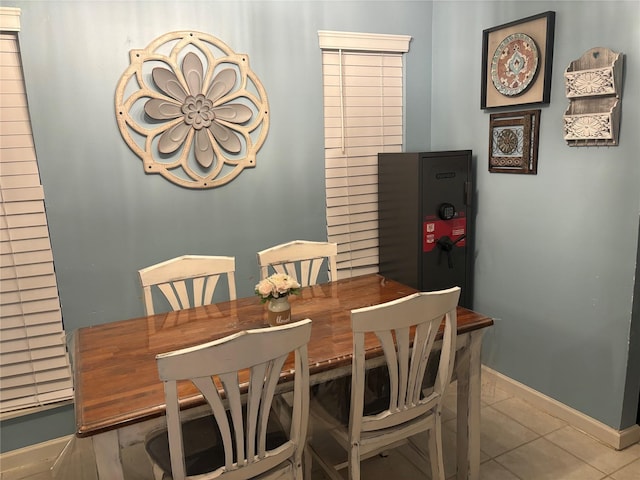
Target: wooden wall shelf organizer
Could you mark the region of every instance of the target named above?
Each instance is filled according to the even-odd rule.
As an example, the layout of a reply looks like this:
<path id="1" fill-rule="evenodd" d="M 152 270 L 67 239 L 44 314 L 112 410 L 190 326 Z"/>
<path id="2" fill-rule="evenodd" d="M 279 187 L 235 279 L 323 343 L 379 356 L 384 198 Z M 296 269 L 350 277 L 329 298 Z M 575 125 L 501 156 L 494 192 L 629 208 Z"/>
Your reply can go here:
<path id="1" fill-rule="evenodd" d="M 569 146 L 613 146 L 618 145 L 621 111 L 622 80 L 624 55 L 602 47 L 596 47 L 587 51 L 578 59 L 571 62 L 564 73 L 565 79 L 566 95 L 570 102 L 564 116 L 564 138 Z"/>

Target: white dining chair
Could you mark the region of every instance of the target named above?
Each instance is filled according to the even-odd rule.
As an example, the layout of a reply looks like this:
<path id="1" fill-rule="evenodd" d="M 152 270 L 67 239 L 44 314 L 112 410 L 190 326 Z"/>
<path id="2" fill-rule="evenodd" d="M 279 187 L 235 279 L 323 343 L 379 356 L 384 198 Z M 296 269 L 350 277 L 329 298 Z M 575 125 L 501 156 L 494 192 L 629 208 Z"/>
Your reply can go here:
<path id="1" fill-rule="evenodd" d="M 155 314 L 154 301 L 154 291 L 159 290 L 165 297 L 173 311 L 212 303 L 219 279 L 226 275 L 228 288 L 228 300 L 236 300 L 235 267 L 235 257 L 221 256 L 183 255 L 142 269 L 138 271 L 143 293 L 144 306 L 146 316 Z"/>
<path id="2" fill-rule="evenodd" d="M 272 273 L 285 273 L 294 278 L 303 287 L 316 284 L 323 263 L 327 270 L 329 280 L 337 280 L 337 243 L 296 240 L 271 247 L 257 253 L 257 259 L 260 270 L 261 279 L 267 278 Z"/>
<path id="3" fill-rule="evenodd" d="M 359 480 L 361 461 L 374 455 L 388 450 L 408 441 L 426 461 L 427 457 L 424 447 L 428 446 L 428 457 L 431 467 L 431 479 L 445 480 L 442 439 L 442 405 L 444 393 L 450 382 L 454 365 L 457 324 L 456 310 L 460 293 L 459 287 L 434 292 L 419 292 L 397 300 L 351 311 L 354 355 L 352 365 L 350 398 L 348 402 L 348 425 L 339 420 L 339 395 L 332 395 L 332 402 L 325 402 L 321 395 L 312 398 L 310 407 L 313 431 L 324 431 L 343 449 L 344 455 L 335 459 L 327 455 L 326 443 L 318 442 L 315 434 L 310 436 L 308 447 L 312 456 L 331 479 L 338 480 L 343 478 L 338 471 L 347 466 L 349 480 Z M 378 376 L 377 381 L 388 377 L 387 384 L 381 390 L 387 393 L 386 397 L 365 405 L 366 370 L 365 357 L 365 337 L 376 339 L 384 351 L 388 376 Z M 424 379 L 432 361 L 438 366 L 434 384 L 426 388 Z M 436 354 L 436 336 L 444 318 L 444 331 L 441 350 Z M 414 435 L 427 431 L 427 445 L 417 445 Z"/>
<path id="4" fill-rule="evenodd" d="M 152 461 L 157 479 L 171 480 L 196 479 L 200 480 L 217 479 L 232 480 L 259 478 L 263 480 L 303 479 L 303 457 L 308 418 L 309 394 L 309 376 L 307 346 L 311 332 L 311 319 L 307 319 L 291 324 L 245 331 L 204 344 L 158 355 L 156 359 L 159 375 L 164 384 L 167 427 L 149 434 L 145 442 L 145 448 Z M 288 428 L 280 429 L 271 408 L 275 392 L 283 365 L 291 352 L 294 352 L 293 404 Z M 190 380 L 202 394 L 210 410 L 210 414 L 182 422 L 177 382 Z M 248 392 L 243 395 L 238 373 L 249 370 Z"/>

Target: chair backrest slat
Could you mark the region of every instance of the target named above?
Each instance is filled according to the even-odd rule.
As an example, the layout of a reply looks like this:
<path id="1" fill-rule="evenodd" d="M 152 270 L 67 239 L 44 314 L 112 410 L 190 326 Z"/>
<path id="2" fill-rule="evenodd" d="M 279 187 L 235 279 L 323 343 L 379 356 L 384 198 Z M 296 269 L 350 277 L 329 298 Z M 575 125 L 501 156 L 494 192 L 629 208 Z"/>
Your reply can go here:
<path id="1" fill-rule="evenodd" d="M 329 280 L 337 280 L 337 244 L 333 243 L 296 240 L 268 248 L 257 253 L 257 258 L 260 271 L 261 279 L 268 278 L 271 270 L 276 273 L 286 273 L 300 283 L 302 287 L 316 284 L 322 267 L 325 261 Z"/>
<path id="2" fill-rule="evenodd" d="M 138 271 L 143 293 L 145 312 L 146 316 L 155 314 L 154 301 L 154 286 L 160 291 L 169 304 L 172 310 L 178 310 L 212 303 L 219 279 L 223 276 L 227 276 L 228 300 L 236 300 L 235 269 L 235 258 L 222 256 L 184 255 L 142 269 Z"/>

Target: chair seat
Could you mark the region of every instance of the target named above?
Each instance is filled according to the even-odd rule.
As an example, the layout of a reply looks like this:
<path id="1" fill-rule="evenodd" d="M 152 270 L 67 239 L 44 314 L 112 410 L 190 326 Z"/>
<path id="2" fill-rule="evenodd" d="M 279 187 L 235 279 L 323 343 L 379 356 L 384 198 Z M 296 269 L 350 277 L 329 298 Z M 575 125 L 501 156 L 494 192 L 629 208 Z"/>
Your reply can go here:
<path id="1" fill-rule="evenodd" d="M 316 385 L 312 388 L 312 400 L 316 406 L 320 406 L 342 426 L 348 426 L 350 411 L 352 375 L 348 375 Z M 364 408 L 362 413 L 366 416 L 379 414 L 388 408 L 390 403 L 389 376 L 387 367 L 383 365 L 366 371 L 365 376 Z M 438 353 L 431 352 L 427 371 L 423 380 L 423 393 L 420 398 L 426 397 L 425 392 L 432 390 L 439 363 Z"/>
<path id="2" fill-rule="evenodd" d="M 224 466 L 224 449 L 221 436 L 215 420 L 212 416 L 204 416 L 187 421 L 182 424 L 185 460 L 187 476 L 197 475 L 213 471 Z M 146 442 L 145 447 L 150 457 L 162 470 L 165 474 L 164 479 L 171 479 L 171 470 L 169 444 L 167 428 L 156 431 L 150 435 Z M 276 421 L 270 421 L 266 441 L 268 450 L 274 449 L 288 441 L 288 437 Z"/>
<path id="3" fill-rule="evenodd" d="M 322 415 L 326 421 L 332 419 L 339 424 L 346 427 L 349 421 L 351 396 L 351 374 L 316 385 L 312 388 L 312 401 L 316 406 L 320 406 L 326 415 Z M 366 371 L 364 410 L 364 415 L 376 415 L 389 407 L 389 375 L 385 365 Z"/>

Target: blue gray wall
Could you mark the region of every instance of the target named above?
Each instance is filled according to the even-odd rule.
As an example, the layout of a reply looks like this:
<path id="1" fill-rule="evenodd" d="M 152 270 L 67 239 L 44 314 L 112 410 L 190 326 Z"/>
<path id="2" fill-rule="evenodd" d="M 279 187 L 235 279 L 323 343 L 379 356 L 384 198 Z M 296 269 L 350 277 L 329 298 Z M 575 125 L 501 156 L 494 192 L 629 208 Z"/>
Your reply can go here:
<path id="1" fill-rule="evenodd" d="M 473 149 L 476 163 L 478 199 L 475 308 L 497 318 L 484 346 L 486 364 L 617 429 L 634 423 L 638 391 L 638 345 L 630 345 L 631 312 L 637 249 L 640 188 L 637 156 L 639 117 L 640 8 L 637 2 L 582 2 L 262 1 L 143 1 L 52 1 L 12 1 L 22 11 L 20 40 L 38 158 L 42 176 L 66 330 L 142 315 L 142 305 L 136 270 L 183 253 L 236 255 L 238 295 L 251 295 L 257 276 L 255 251 L 292 238 L 325 239 L 325 223 L 322 94 L 318 29 L 411 35 L 412 39 L 406 59 L 406 150 Z M 165 32 L 187 29 L 204 31 L 221 39 L 237 52 L 246 54 L 268 93 L 272 128 L 253 168 L 223 187 L 205 191 L 190 191 L 143 172 L 141 162 L 125 145 L 118 132 L 113 105 L 115 88 L 128 63 L 128 50 L 142 48 Z M 480 60 L 482 29 L 548 10 L 557 11 L 556 44 L 551 105 L 542 109 L 539 175 L 525 177 L 487 173 L 488 114 L 480 110 Z M 567 64 L 593 46 L 605 46 L 628 54 L 620 147 L 611 148 L 571 149 L 562 142 L 562 114 L 566 106 L 562 73 Z M 2 452 L 74 432 L 73 408 L 62 408 L 46 414 L 2 422 Z"/>
<path id="2" fill-rule="evenodd" d="M 487 334 L 484 346 L 484 362 L 492 368 L 619 430 L 635 424 L 640 376 L 640 346 L 637 333 L 630 344 L 634 279 L 637 255 L 640 196 L 640 63 L 640 4 L 636 2 L 473 2 L 434 2 L 433 31 L 432 149 L 472 148 L 477 157 L 478 210 L 475 273 L 475 309 L 495 318 L 495 328 Z M 556 20 L 551 103 L 541 108 L 539 162 L 537 176 L 488 173 L 489 112 L 480 111 L 480 42 L 482 30 L 549 10 L 556 11 Z M 568 105 L 564 90 L 564 69 L 587 50 L 599 46 L 626 53 L 620 143 L 619 147 L 568 147 L 563 139 L 563 114 Z"/>

